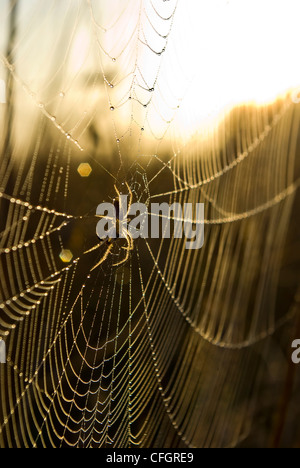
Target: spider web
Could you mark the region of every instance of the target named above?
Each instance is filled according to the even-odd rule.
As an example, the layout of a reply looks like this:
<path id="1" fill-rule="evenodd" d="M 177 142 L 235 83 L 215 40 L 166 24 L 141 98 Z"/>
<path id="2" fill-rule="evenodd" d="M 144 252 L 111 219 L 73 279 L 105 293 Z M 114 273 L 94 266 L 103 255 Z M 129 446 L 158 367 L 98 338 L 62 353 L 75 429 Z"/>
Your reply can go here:
<path id="1" fill-rule="evenodd" d="M 229 447 L 258 440 L 257 444 L 275 443 L 282 434 L 282 416 L 291 428 L 299 412 L 293 399 L 288 413 L 282 401 L 286 376 L 290 371 L 289 349 L 297 326 L 299 291 L 299 237 L 297 192 L 300 182 L 298 155 L 299 110 L 288 93 L 269 105 L 240 105 L 213 116 L 214 126 L 201 126 L 190 136 L 183 131 L 185 97 L 191 81 L 178 50 L 175 36 L 190 47 L 194 30 L 181 27 L 194 11 L 178 0 L 53 1 L 47 2 L 10 0 L 1 6 L 1 60 L 6 87 L 6 104 L 1 104 L 0 219 L 0 334 L 6 345 L 8 363 L 0 365 L 0 445 L 6 447 Z M 117 239 L 108 255 L 106 243 L 98 245 L 95 214 L 98 204 L 116 197 L 114 186 L 127 182 L 135 202 L 205 203 L 205 243 L 201 250 L 185 250 L 185 239 L 137 239 L 126 262 L 126 241 Z M 222 15 L 227 2 L 215 2 Z"/>

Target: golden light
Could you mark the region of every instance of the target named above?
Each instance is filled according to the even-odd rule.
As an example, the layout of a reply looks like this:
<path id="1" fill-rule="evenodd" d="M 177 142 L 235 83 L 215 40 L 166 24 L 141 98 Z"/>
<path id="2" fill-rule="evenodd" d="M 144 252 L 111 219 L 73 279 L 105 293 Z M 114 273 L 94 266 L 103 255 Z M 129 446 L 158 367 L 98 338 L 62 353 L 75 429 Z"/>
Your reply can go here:
<path id="1" fill-rule="evenodd" d="M 103 66 L 112 76 L 116 75 L 118 86 L 108 92 L 110 101 L 113 105 L 122 101 L 129 91 L 131 73 L 135 73 L 135 60 L 137 55 L 139 68 L 142 72 L 141 87 L 155 87 L 152 100 L 150 94 L 141 90 L 139 86 L 134 87 L 138 102 L 151 104 L 144 109 L 135 102 L 122 105 L 110 118 L 117 124 L 118 136 L 125 132 L 133 115 L 138 127 L 143 128 L 145 120 L 149 123 L 147 135 L 162 137 L 170 123 L 173 139 L 188 138 L 196 131 L 213 127 L 223 115 L 239 104 L 264 105 L 269 104 L 300 85 L 300 63 L 298 59 L 298 19 L 300 15 L 300 2 L 296 0 L 190 0 L 179 1 L 165 49 L 161 55 L 152 52 L 161 50 L 165 42 L 149 28 L 148 19 L 155 25 L 160 33 L 167 32 L 168 28 L 157 20 L 156 14 L 147 10 L 148 18 L 142 16 L 141 23 L 149 47 L 139 44 L 137 24 L 139 17 L 139 7 L 134 3 L 111 30 L 103 35 L 105 51 L 102 55 Z M 108 24 L 114 24 L 116 11 L 122 10 L 123 1 L 106 6 L 102 13 Z M 112 65 L 112 56 L 119 57 L 116 64 Z M 123 40 L 116 41 L 116 37 L 122 37 L 123 32 Z M 77 45 L 79 55 L 82 46 Z"/>
<path id="2" fill-rule="evenodd" d="M 73 255 L 71 251 L 67 249 L 63 249 L 60 254 L 59 256 L 62 262 L 67 263 L 71 262 Z"/>
<path id="3" fill-rule="evenodd" d="M 165 58 L 167 64 L 164 68 L 165 77 L 162 92 L 166 96 L 170 95 L 169 86 L 175 95 L 183 97 L 176 119 L 176 132 L 188 136 L 199 128 L 199 124 L 208 125 L 222 112 L 242 103 L 250 103 L 256 105 L 268 104 L 291 89 L 299 87 L 300 81 L 299 41 L 297 37 L 299 28 L 300 2 L 296 0 L 221 0 L 207 1 L 191 0 L 187 2 L 179 2 L 178 11 L 169 45 L 172 50 Z M 180 66 L 176 74 L 172 66 L 177 56 Z"/>
<path id="4" fill-rule="evenodd" d="M 148 17 L 139 14 L 139 2 L 120 0 L 103 4 L 84 2 L 80 3 L 80 17 L 75 7 L 68 10 L 68 2 L 56 2 L 56 9 L 48 8 L 45 16 L 37 0 L 21 2 L 18 50 L 16 73 L 32 91 L 34 97 L 26 95 L 22 86 L 16 86 L 17 102 L 15 112 L 16 136 L 22 149 L 32 133 L 32 129 L 41 111 L 35 101 L 39 99 L 56 119 L 57 124 L 64 123 L 63 130 L 82 141 L 85 148 L 89 142 L 85 130 L 91 121 L 96 122 L 103 135 L 103 153 L 111 142 L 109 135 L 116 132 L 115 139 L 123 141 L 123 135 L 145 127 L 144 136 L 164 138 L 168 127 L 174 140 L 187 139 L 197 131 L 213 127 L 223 114 L 240 104 L 249 103 L 256 105 L 268 104 L 300 85 L 300 62 L 298 58 L 298 20 L 300 16 L 300 0 L 179 0 L 172 25 L 157 19 L 157 15 L 143 1 Z M 55 43 L 55 30 L 41 27 L 39 37 L 28 35 L 26 30 L 38 28 L 41 15 L 48 26 L 55 21 L 57 31 L 65 31 L 64 41 Z M 165 42 L 161 37 L 170 31 L 164 52 L 159 56 L 153 52 L 161 49 Z M 126 101 L 135 92 L 142 103 L 152 102 L 144 109 L 136 100 Z M 84 166 L 79 171 L 81 177 L 89 177 L 91 170 Z M 60 82 L 60 91 L 64 97 L 60 97 L 53 84 L 58 75 Z M 146 34 L 151 50 L 142 43 L 141 29 Z M 148 87 L 156 92 L 143 94 L 142 87 Z M 64 20 L 67 13 L 70 30 L 65 30 Z M 176 2 L 163 2 L 162 8 L 169 8 Z M 149 25 L 149 19 L 161 35 L 155 34 Z M 131 87 L 134 75 L 138 83 Z M 31 13 L 36 10 L 37 14 L 34 20 Z M 3 93 L 0 80 L 0 100 Z M 108 29 L 102 30 L 97 21 Z M 108 112 L 112 105 L 116 112 Z"/>
<path id="5" fill-rule="evenodd" d="M 92 171 L 90 164 L 86 163 L 81 163 L 78 167 L 78 169 L 77 170 L 81 177 L 89 177 Z"/>

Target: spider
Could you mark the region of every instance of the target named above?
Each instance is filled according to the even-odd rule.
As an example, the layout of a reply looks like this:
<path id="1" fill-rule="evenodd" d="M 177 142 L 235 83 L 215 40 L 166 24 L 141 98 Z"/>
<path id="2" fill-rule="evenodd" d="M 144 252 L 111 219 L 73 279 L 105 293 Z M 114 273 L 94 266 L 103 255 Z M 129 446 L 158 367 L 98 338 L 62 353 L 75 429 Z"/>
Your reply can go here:
<path id="1" fill-rule="evenodd" d="M 129 195 L 129 201 L 126 214 L 125 214 L 120 223 L 120 196 L 121 194 L 115 184 L 114 186 L 117 196 L 113 201 L 113 206 L 114 204 L 116 214 L 115 218 L 116 222 L 116 239 L 111 238 L 105 239 L 84 253 L 89 253 L 101 247 L 105 243 L 107 244 L 107 248 L 104 254 L 99 261 L 91 270 L 92 271 L 101 265 L 109 256 L 112 250 L 114 245 L 114 241 L 120 237 L 120 233 L 122 233 L 122 238 L 126 239 L 127 245 L 121 248 L 127 252 L 124 258 L 118 262 L 113 264 L 114 267 L 119 266 L 123 264 L 128 260 L 130 253 L 134 247 L 133 240 L 129 232 L 123 225 L 129 221 L 127 217 L 129 213 L 131 205 L 132 205 L 133 195 L 128 183 L 125 182 Z M 96 215 L 97 218 L 104 218 L 111 219 L 103 215 Z"/>

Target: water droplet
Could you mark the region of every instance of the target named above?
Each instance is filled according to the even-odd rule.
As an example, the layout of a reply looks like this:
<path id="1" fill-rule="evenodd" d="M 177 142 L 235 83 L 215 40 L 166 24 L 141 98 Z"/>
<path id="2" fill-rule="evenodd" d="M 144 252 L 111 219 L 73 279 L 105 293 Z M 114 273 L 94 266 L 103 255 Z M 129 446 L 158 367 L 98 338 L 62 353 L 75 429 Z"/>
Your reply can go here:
<path id="1" fill-rule="evenodd" d="M 150 88 L 149 91 L 150 92 L 154 92 L 154 88 Z"/>
<path id="2" fill-rule="evenodd" d="M 141 129 L 142 132 L 145 130 L 143 126 Z"/>
<path id="3" fill-rule="evenodd" d="M 66 97 L 65 96 L 65 93 L 64 92 L 60 92 L 59 96 L 62 98 Z"/>
<path id="4" fill-rule="evenodd" d="M 116 62 L 116 58 L 112 58 L 112 61 L 115 62 Z"/>
<path id="5" fill-rule="evenodd" d="M 116 109 L 112 106 L 110 106 L 110 111 L 114 111 Z"/>

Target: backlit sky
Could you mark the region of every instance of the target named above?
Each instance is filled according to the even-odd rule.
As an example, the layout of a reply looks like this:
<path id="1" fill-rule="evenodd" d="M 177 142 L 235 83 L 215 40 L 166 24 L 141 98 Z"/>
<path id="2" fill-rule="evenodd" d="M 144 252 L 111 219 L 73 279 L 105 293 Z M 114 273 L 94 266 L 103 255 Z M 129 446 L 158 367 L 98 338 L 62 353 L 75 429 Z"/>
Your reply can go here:
<path id="1" fill-rule="evenodd" d="M 165 99 L 159 102 L 159 113 L 168 120 L 171 115 L 170 109 L 180 101 L 181 107 L 176 116 L 175 126 L 183 135 L 192 133 L 206 119 L 224 109 L 242 102 L 268 103 L 287 90 L 300 86 L 299 35 L 300 1 L 294 0 L 179 0 L 174 23 L 160 71 L 160 90 Z M 63 71 L 63 85 L 70 90 L 78 73 L 90 73 L 93 66 L 99 69 L 95 56 L 95 33 L 93 29 L 87 0 L 63 0 L 47 2 L 47 6 L 39 0 L 19 0 L 18 37 L 16 52 L 16 69 L 18 74 L 43 100 L 51 102 L 59 74 Z M 105 41 L 105 48 L 116 47 L 122 50 L 122 37 L 125 42 L 126 33 L 138 17 L 139 0 L 109 0 L 91 3 L 100 15 L 104 25 L 113 23 L 123 10 L 126 3 L 130 6 Z M 5 55 L 8 18 L 8 0 L 0 0 L 0 51 Z M 136 46 L 133 40 L 132 45 L 118 62 L 117 69 L 121 77 L 132 71 L 130 59 Z M 144 59 L 140 54 L 140 65 L 147 81 L 157 63 L 157 57 L 146 54 Z M 153 128 L 160 132 L 161 121 L 152 117 Z M 83 87 L 81 92 L 77 87 L 76 93 L 82 92 L 84 100 L 88 100 L 87 89 Z M 5 78 L 4 67 L 0 65 L 0 78 Z M 153 36 L 152 47 L 159 46 L 159 41 Z M 73 112 L 78 112 L 78 119 L 83 108 L 81 104 Z M 65 106 L 65 111 L 70 113 L 71 100 Z M 126 113 L 125 107 L 119 114 L 123 119 Z M 144 0 L 144 5 L 147 9 L 150 1 Z M 158 0 L 154 0 L 154 5 L 162 5 Z M 118 122 L 118 113 L 113 116 Z M 67 65 L 63 59 L 68 56 Z M 60 47 L 63 42 L 66 48 Z"/>

